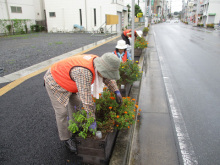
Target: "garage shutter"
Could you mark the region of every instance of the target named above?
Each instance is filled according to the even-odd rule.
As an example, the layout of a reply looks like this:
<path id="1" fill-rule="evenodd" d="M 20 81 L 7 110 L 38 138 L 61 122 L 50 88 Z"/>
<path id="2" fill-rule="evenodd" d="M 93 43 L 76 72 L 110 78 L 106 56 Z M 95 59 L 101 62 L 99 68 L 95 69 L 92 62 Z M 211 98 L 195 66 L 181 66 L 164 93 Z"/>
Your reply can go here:
<path id="1" fill-rule="evenodd" d="M 214 20 L 215 16 L 208 16 L 208 24 L 214 23 Z"/>

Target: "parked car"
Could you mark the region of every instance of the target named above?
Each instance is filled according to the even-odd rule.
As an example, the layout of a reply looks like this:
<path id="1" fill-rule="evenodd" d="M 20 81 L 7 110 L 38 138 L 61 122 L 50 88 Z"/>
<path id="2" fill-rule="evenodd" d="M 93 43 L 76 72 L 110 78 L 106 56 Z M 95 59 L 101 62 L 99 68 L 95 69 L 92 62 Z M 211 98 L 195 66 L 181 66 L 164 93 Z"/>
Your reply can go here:
<path id="1" fill-rule="evenodd" d="M 170 19 L 169 19 L 165 21 L 167 22 L 165 23 L 170 23 Z"/>

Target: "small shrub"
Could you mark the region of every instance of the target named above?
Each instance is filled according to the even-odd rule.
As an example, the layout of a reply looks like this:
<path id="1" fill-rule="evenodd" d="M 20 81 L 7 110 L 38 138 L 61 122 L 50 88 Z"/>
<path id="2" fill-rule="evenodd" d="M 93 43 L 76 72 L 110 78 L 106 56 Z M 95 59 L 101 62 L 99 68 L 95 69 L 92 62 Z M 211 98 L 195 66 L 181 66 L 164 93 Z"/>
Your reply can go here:
<path id="1" fill-rule="evenodd" d="M 139 66 L 138 65 L 138 61 L 134 62 L 130 60 L 128 60 L 125 62 L 120 64 L 119 72 L 120 74 L 120 78 L 117 82 L 117 83 L 120 87 L 121 84 L 132 84 L 132 83 L 141 79 L 142 73 L 140 70 Z"/>
<path id="2" fill-rule="evenodd" d="M 34 32 L 35 30 L 35 25 L 31 25 L 30 28 L 31 28 L 31 32 Z"/>
<path id="3" fill-rule="evenodd" d="M 25 29 L 26 35 L 28 33 L 28 29 L 26 23 L 25 25 Z"/>
<path id="4" fill-rule="evenodd" d="M 39 26 L 41 32 L 45 30 L 45 27 L 43 26 Z"/>
<path id="5" fill-rule="evenodd" d="M 135 40 L 134 48 L 141 48 L 142 49 L 147 48 L 148 42 L 144 39 L 146 38 L 141 37 L 137 37 L 136 42 Z"/>
<path id="6" fill-rule="evenodd" d="M 40 26 L 39 25 L 35 25 L 35 32 L 40 32 Z"/>
<path id="7" fill-rule="evenodd" d="M 11 28 L 12 26 L 11 25 L 7 25 L 6 27 L 9 33 L 11 33 Z"/>
<path id="8" fill-rule="evenodd" d="M 149 28 L 148 27 L 144 27 L 143 30 L 143 32 L 148 32 L 149 30 Z"/>
<path id="9" fill-rule="evenodd" d="M 205 25 L 209 28 L 214 28 L 214 24 L 213 23 L 211 24 L 207 24 Z"/>

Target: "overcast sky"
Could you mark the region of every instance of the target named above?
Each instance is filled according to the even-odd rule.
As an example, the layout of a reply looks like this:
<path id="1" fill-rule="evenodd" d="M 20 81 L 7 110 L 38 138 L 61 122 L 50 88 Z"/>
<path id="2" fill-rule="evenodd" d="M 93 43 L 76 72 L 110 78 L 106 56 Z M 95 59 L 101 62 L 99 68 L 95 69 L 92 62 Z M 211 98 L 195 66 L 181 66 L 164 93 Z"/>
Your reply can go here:
<path id="1" fill-rule="evenodd" d="M 182 10 L 182 0 L 170 0 L 172 1 L 171 4 L 171 11 L 172 13 L 176 11 L 178 11 L 178 12 Z"/>

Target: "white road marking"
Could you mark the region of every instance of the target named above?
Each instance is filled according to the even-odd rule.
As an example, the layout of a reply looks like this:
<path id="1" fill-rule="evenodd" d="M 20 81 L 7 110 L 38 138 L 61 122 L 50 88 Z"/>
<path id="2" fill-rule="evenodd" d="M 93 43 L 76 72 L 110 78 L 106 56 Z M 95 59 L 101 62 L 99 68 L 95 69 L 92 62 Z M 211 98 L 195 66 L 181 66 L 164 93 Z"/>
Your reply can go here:
<path id="1" fill-rule="evenodd" d="M 159 59 L 164 82 L 169 105 L 170 107 L 171 114 L 173 119 L 174 127 L 176 132 L 176 136 L 179 148 L 181 155 L 180 154 L 182 162 L 185 165 L 198 165 L 198 161 L 195 155 L 195 153 L 189 136 L 186 128 L 184 120 L 182 116 L 181 109 L 180 110 L 178 103 L 176 98 L 175 100 L 175 95 L 170 78 L 169 77 L 167 68 L 160 51 L 161 50 L 157 49 Z M 156 37 L 155 39 L 155 44 L 156 42 Z"/>

